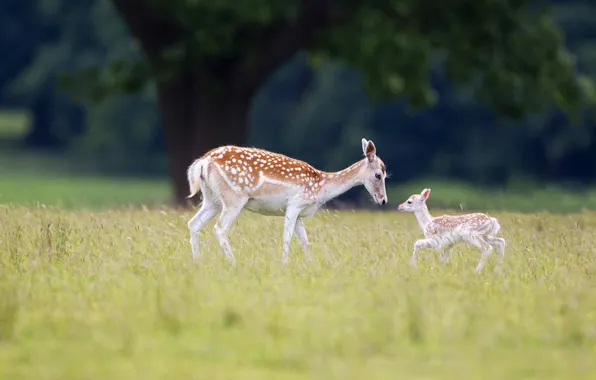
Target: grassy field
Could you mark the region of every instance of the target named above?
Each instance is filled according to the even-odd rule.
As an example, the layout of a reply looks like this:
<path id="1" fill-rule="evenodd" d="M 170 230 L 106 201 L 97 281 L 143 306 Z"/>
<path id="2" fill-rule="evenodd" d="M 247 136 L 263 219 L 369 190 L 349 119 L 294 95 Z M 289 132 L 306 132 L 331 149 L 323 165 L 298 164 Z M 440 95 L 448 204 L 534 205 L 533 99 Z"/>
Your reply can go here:
<path id="1" fill-rule="evenodd" d="M 170 184 L 166 178 L 156 178 L 152 179 L 107 177 L 87 175 L 78 175 L 56 169 L 34 172 L 29 165 L 23 171 L 1 170 L 10 166 L 0 153 L 0 204 L 33 205 L 39 203 L 48 206 L 59 206 L 71 209 L 83 208 L 92 209 L 144 204 L 153 205 L 167 203 L 170 199 Z M 473 210 L 513 211 L 528 213 L 544 211 L 562 213 L 573 213 L 585 210 L 596 210 L 596 188 L 573 191 L 552 185 L 530 185 L 520 188 L 511 188 L 504 190 L 484 189 L 456 182 L 429 180 L 419 180 L 399 185 L 388 183 L 389 206 L 383 208 L 373 207 L 380 210 L 394 208 L 412 193 L 419 193 L 425 186 L 433 189 L 431 205 L 446 209 Z M 363 205 L 371 204 L 370 196 L 362 190 Z"/>
<path id="2" fill-rule="evenodd" d="M 567 187 L 560 184 L 548 184 L 523 181 L 512 183 L 503 189 L 484 188 L 462 182 L 427 179 L 408 182 L 404 184 L 388 185 L 388 195 L 391 203 L 402 202 L 409 194 L 418 193 L 427 186 L 433 190 L 432 198 L 429 202 L 436 207 L 466 210 L 487 210 L 514 211 L 527 213 L 540 212 L 573 213 L 588 210 L 596 210 L 596 188 L 592 187 L 576 188 Z"/>
<path id="3" fill-rule="evenodd" d="M 170 200 L 170 187 L 168 182 L 164 180 L 101 177 L 95 176 L 78 176 L 56 173 L 36 176 L 29 173 L 11 173 L 0 176 L 0 203 L 5 205 L 12 204 L 27 205 L 38 204 L 57 206 L 72 209 L 79 208 L 98 209 L 133 204 L 162 204 Z"/>
<path id="4" fill-rule="evenodd" d="M 80 211 L 38 207 L 0 206 L 0 379 L 33 379 L 239 379 L 588 379 L 596 377 L 596 353 L 595 212 L 572 215 L 493 213 L 501 219 L 503 236 L 508 241 L 502 270 L 496 270 L 493 256 L 480 276 L 473 272 L 480 254 L 465 245 L 454 249 L 450 265 L 439 265 L 437 252 L 421 253 L 417 269 L 408 266 L 412 245 L 421 234 L 411 214 L 324 211 L 306 222 L 315 262 L 308 266 L 295 240 L 288 268 L 280 269 L 282 220 L 243 213 L 233 228 L 229 237 L 239 264 L 234 268 L 227 266 L 209 224 L 201 236 L 203 258 L 198 262 L 191 261 L 186 224 L 192 213 L 167 209 Z"/>
<path id="5" fill-rule="evenodd" d="M 75 158 L 69 160 L 67 156 L 37 152 L 23 152 L 13 149 L 0 150 L 0 204 L 8 204 L 29 205 L 40 204 L 56 206 L 72 209 L 80 208 L 97 209 L 134 204 L 162 204 L 169 201 L 171 193 L 169 181 L 164 178 L 140 178 L 109 176 L 102 176 L 95 173 L 90 173 L 77 166 L 78 162 Z"/>

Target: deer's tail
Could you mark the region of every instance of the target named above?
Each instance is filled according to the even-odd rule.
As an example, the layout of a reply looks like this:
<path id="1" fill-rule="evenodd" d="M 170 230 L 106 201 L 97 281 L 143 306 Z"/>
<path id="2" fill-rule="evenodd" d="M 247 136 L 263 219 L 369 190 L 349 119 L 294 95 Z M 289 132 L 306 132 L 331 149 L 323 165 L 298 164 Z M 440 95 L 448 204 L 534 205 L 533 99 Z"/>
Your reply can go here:
<path id="1" fill-rule="evenodd" d="M 491 216 L 492 225 L 492 229 L 491 234 L 494 236 L 496 236 L 499 232 L 501 228 L 499 221 L 496 218 L 492 217 Z"/>
<path id="2" fill-rule="evenodd" d="M 192 163 L 189 167 L 187 171 L 187 178 L 189 186 L 190 194 L 187 198 L 191 198 L 197 194 L 200 190 L 201 186 L 201 181 L 205 179 L 207 174 L 207 170 L 208 160 L 204 159 L 198 159 Z"/>

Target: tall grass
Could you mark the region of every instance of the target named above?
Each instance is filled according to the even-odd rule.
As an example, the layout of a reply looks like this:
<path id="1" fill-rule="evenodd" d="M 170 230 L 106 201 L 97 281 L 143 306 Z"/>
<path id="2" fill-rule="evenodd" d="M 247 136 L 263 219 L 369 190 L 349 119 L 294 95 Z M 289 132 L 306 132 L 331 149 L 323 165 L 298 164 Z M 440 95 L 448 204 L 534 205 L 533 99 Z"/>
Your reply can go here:
<path id="1" fill-rule="evenodd" d="M 474 271 L 480 254 L 468 246 L 455 247 L 450 265 L 439 265 L 437 252 L 427 251 L 419 255 L 418 268 L 408 266 L 413 242 L 422 236 L 412 214 L 323 211 L 306 222 L 315 261 L 307 266 L 298 244 L 294 242 L 288 268 L 280 268 L 282 219 L 243 213 L 231 231 L 230 241 L 239 264 L 234 269 L 226 263 L 209 224 L 201 236 L 202 258 L 192 262 L 186 224 L 192 213 L 159 208 L 151 210 L 73 211 L 55 208 L 1 206 L 0 219 L 0 377 L 8 379 L 134 379 L 159 378 L 326 379 L 587 379 L 596 377 L 596 294 L 594 286 L 596 213 L 570 215 L 497 213 L 507 245 L 503 266 L 498 271 L 493 257 L 478 276 Z"/>

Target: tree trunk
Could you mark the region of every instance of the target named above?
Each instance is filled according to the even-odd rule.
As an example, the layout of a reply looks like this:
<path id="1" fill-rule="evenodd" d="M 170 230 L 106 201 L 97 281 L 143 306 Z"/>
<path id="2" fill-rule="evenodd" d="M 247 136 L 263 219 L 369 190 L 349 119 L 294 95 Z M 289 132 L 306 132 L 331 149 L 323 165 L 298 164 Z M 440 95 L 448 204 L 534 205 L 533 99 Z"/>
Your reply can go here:
<path id="1" fill-rule="evenodd" d="M 187 206 L 190 202 L 185 198 L 189 193 L 186 170 L 191 163 L 211 149 L 225 144 L 244 145 L 248 136 L 248 126 L 247 117 L 252 95 L 247 93 L 237 94 L 230 94 L 225 98 L 219 101 L 211 101 L 208 89 L 202 88 L 200 77 L 191 72 L 185 72 L 176 78 L 162 84 L 158 85 L 158 100 L 163 119 L 165 147 L 168 161 L 168 169 L 173 189 L 173 201 L 176 206 Z"/>

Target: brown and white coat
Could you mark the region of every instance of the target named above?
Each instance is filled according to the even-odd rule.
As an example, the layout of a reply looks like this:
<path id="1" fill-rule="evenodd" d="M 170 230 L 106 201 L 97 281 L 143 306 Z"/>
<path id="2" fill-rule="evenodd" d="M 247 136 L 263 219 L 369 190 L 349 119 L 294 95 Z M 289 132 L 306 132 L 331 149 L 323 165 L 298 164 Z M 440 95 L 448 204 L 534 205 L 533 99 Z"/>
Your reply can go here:
<path id="1" fill-rule="evenodd" d="M 189 222 L 190 240 L 194 259 L 199 256 L 198 234 L 208 221 L 221 212 L 215 231 L 225 256 L 231 263 L 235 263 L 235 259 L 227 239 L 228 230 L 243 208 L 256 213 L 273 216 L 285 216 L 283 240 L 283 250 L 282 263 L 287 263 L 290 241 L 295 232 L 308 260 L 311 260 L 308 245 L 308 241 L 302 218 L 313 215 L 324 203 L 338 196 L 353 187 L 362 184 L 378 204 L 387 204 L 385 188 L 386 169 L 383 162 L 376 154 L 376 148 L 373 142 L 362 138 L 362 147 L 365 158 L 338 172 L 327 172 L 319 170 L 303 161 L 280 154 L 256 148 L 232 146 L 224 146 L 211 150 L 191 164 L 187 172 L 190 191 L 189 199 L 200 191 L 204 197 L 201 208 Z"/>
<path id="2" fill-rule="evenodd" d="M 441 253 L 441 263 L 448 262 L 452 246 L 459 242 L 468 242 L 481 250 L 482 255 L 476 271 L 480 272 L 492 250 L 496 248 L 499 255 L 499 260 L 502 261 L 504 255 L 505 239 L 495 237 L 501 228 L 497 219 L 481 213 L 474 213 L 462 215 L 447 215 L 432 217 L 428 210 L 426 203 L 431 191 L 428 187 L 420 193 L 412 195 L 404 202 L 397 207 L 399 211 L 413 212 L 426 238 L 415 241 L 414 250 L 411 260 L 411 265 L 416 267 L 416 255 L 419 249 L 424 248 L 443 249 Z"/>

